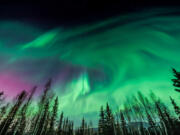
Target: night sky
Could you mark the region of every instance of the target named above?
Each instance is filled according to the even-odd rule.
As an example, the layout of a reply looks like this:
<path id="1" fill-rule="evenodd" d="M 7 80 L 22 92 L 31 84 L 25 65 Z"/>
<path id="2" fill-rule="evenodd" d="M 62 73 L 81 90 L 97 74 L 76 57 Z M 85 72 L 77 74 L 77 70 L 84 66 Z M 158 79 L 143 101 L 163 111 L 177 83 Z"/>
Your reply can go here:
<path id="1" fill-rule="evenodd" d="M 0 9 L 0 89 L 4 91 L 8 97 L 13 97 L 23 89 L 29 90 L 36 84 L 39 88 L 36 96 L 38 97 L 46 81 L 51 77 L 53 81 L 52 89 L 60 98 L 60 108 L 69 116 L 74 119 L 84 116 L 91 120 L 95 120 L 100 106 L 109 102 L 113 108 L 120 107 L 123 102 L 129 97 L 139 91 L 146 95 L 152 91 L 168 103 L 169 101 L 169 96 L 173 96 L 175 99 L 180 98 L 173 90 L 171 79 L 172 77 L 171 66 L 180 70 L 180 14 L 176 2 L 173 4 L 151 1 L 152 2 L 134 1 L 129 0 L 126 2 L 118 1 L 104 2 L 104 3 L 86 0 L 82 1 L 63 1 L 59 4 L 54 1 L 35 4 L 30 2 L 24 3 L 1 3 Z"/>

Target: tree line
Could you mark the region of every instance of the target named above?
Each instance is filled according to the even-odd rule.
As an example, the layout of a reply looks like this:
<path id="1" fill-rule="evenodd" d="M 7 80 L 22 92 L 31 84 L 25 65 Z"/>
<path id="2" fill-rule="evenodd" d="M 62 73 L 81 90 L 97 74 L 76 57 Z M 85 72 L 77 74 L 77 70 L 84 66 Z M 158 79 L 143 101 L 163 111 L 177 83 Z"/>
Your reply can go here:
<path id="1" fill-rule="evenodd" d="M 37 111 L 32 115 L 29 114 L 29 110 L 32 104 L 33 96 L 36 91 L 37 87 L 35 86 L 29 93 L 24 90 L 15 97 L 12 101 L 6 102 L 5 100 L 4 91 L 0 92 L 0 135 L 176 135 L 180 134 L 180 108 L 173 97 L 168 97 L 171 102 L 171 106 L 169 106 L 153 93 L 151 93 L 148 97 L 144 96 L 141 92 L 139 92 L 129 100 L 125 102 L 122 108 L 117 111 L 113 112 L 113 111 L 108 103 L 104 106 L 100 106 L 98 125 L 97 127 L 94 127 L 92 122 L 87 122 L 84 117 L 79 127 L 75 129 L 74 122 L 66 117 L 63 112 L 58 113 L 59 100 L 58 97 L 51 93 L 51 83 L 52 83 L 51 79 L 45 84 L 40 100 L 37 105 Z M 173 77 L 172 81 L 176 91 L 178 95 L 180 91 L 180 73 L 173 69 L 174 79 Z"/>

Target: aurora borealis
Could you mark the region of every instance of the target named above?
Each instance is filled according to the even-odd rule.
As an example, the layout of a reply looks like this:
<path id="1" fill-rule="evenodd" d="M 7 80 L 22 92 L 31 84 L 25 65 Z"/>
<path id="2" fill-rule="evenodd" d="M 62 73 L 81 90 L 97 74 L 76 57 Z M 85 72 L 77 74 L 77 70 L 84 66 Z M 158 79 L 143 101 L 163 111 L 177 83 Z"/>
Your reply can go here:
<path id="1" fill-rule="evenodd" d="M 52 77 L 53 83 L 52 89 L 60 98 L 60 106 L 62 110 L 72 117 L 87 115 L 89 119 L 95 119 L 97 112 L 100 106 L 108 102 L 115 108 L 119 107 L 128 97 L 140 91 L 146 95 L 153 91 L 166 102 L 169 102 L 169 96 L 180 99 L 177 93 L 173 91 L 171 79 L 172 78 L 171 67 L 180 68 L 180 16 L 174 13 L 176 11 L 168 12 L 161 10 L 152 10 L 145 13 L 141 12 L 137 13 L 126 14 L 92 23 L 68 27 L 59 26 L 48 30 L 34 25 L 27 22 L 23 22 L 16 20 L 0 20 L 0 88 L 10 97 L 14 96 L 23 89 L 30 90 L 34 85 L 38 86 L 37 96 L 43 86 L 48 79 Z"/>

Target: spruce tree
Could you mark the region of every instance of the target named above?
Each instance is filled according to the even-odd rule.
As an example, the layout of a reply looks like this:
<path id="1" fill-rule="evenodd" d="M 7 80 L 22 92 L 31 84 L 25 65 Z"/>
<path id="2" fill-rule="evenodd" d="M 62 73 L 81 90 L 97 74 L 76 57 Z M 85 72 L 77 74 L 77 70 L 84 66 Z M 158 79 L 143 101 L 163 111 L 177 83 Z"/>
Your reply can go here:
<path id="1" fill-rule="evenodd" d="M 39 124 L 43 121 L 41 121 L 43 116 L 44 117 L 43 113 L 45 107 L 46 108 L 48 102 L 48 108 L 49 106 L 49 102 L 47 98 L 47 96 L 51 86 L 51 80 L 50 78 L 46 84 L 45 83 L 44 90 L 42 96 L 38 105 L 39 105 L 39 109 L 38 114 L 36 118 L 36 122 L 34 126 L 33 133 L 33 135 L 37 135 L 36 134 L 39 129 L 38 129 L 41 125 Z"/>
<path id="2" fill-rule="evenodd" d="M 160 120 L 161 126 L 163 130 L 164 133 L 162 134 L 167 134 L 168 124 L 167 126 L 168 123 L 163 112 L 162 108 L 160 104 L 160 101 L 156 101 L 155 104 L 158 114 Z"/>
<path id="3" fill-rule="evenodd" d="M 5 105 L 1 107 L 0 114 L 0 120 L 1 122 L 4 118 L 7 112 L 8 108 L 10 104 L 9 103 L 5 104 Z"/>
<path id="4" fill-rule="evenodd" d="M 10 128 L 9 126 L 10 130 L 6 133 L 6 135 L 10 134 L 15 135 L 19 135 L 19 132 L 17 130 L 20 123 L 19 119 L 15 119 L 17 120 L 12 121 Z"/>
<path id="5" fill-rule="evenodd" d="M 51 111 L 53 111 L 52 114 L 50 123 L 49 134 L 52 135 L 54 134 L 54 127 L 57 115 L 58 105 L 58 98 L 57 96 L 54 102 L 53 110 Z"/>
<path id="6" fill-rule="evenodd" d="M 123 134 L 123 135 L 127 135 L 128 134 L 126 121 L 124 115 L 122 111 L 120 109 L 120 114 L 121 126 Z"/>
<path id="7" fill-rule="evenodd" d="M 177 115 L 180 121 L 180 109 L 177 105 L 174 99 L 170 97 L 171 102 L 174 108 L 174 110 Z"/>
<path id="8" fill-rule="evenodd" d="M 163 107 L 164 115 L 165 117 L 168 123 L 167 122 L 168 129 L 168 133 L 174 135 L 174 131 L 176 130 L 175 127 L 176 127 L 175 122 L 175 120 L 171 115 L 166 106 Z"/>
<path id="9" fill-rule="evenodd" d="M 180 72 L 177 72 L 174 68 L 172 69 L 175 79 L 172 79 L 173 83 L 173 87 L 174 85 L 176 87 L 175 90 L 175 91 L 180 92 Z"/>
<path id="10" fill-rule="evenodd" d="M 47 83 L 46 82 L 45 86 L 42 97 L 40 103 L 40 104 L 44 104 L 44 103 L 46 100 L 48 92 L 50 89 L 52 81 L 50 78 Z"/>
<path id="11" fill-rule="evenodd" d="M 86 135 L 84 134 L 85 132 L 85 121 L 84 116 L 81 123 L 80 131 L 80 135 Z"/>
<path id="12" fill-rule="evenodd" d="M 156 134 L 156 130 L 155 125 L 156 127 L 155 123 L 152 118 L 150 114 L 146 111 L 146 114 L 148 122 L 150 127 L 149 128 L 150 132 L 152 132 Z"/>
<path id="13" fill-rule="evenodd" d="M 0 93 L 0 105 L 1 105 L 5 98 L 2 96 L 4 96 L 4 92 L 2 90 Z"/>
<path id="14" fill-rule="evenodd" d="M 103 107 L 102 105 L 100 111 L 100 116 L 98 126 L 98 134 L 100 135 L 104 135 L 105 129 L 105 119 Z"/>
<path id="15" fill-rule="evenodd" d="M 20 115 L 21 119 L 20 117 L 20 123 L 18 129 L 16 133 L 16 135 L 23 135 L 26 125 L 26 113 L 29 106 L 31 102 L 33 96 L 35 92 L 37 87 L 35 87 L 37 86 L 33 87 L 33 89 L 32 89 L 28 99 L 27 101 L 23 106 L 20 112 L 21 117 Z"/>
<path id="16" fill-rule="evenodd" d="M 57 134 L 60 135 L 62 134 L 62 130 L 63 118 L 63 111 L 60 116 L 59 124 L 58 125 Z"/>
<path id="17" fill-rule="evenodd" d="M 42 131 L 42 135 L 51 135 L 52 131 L 50 134 L 49 131 L 49 126 L 50 116 L 50 112 L 47 113 L 47 118 L 46 118 L 44 126 L 44 130 Z"/>
<path id="18" fill-rule="evenodd" d="M 15 135 L 23 135 L 25 127 L 26 127 L 26 112 L 25 111 L 21 111 L 21 115 L 20 113 L 21 117 L 20 115 L 21 118 L 19 119 L 20 123 L 18 127 L 18 129 Z M 23 107 L 24 109 L 24 106 Z"/>
<path id="19" fill-rule="evenodd" d="M 36 113 L 32 118 L 30 122 L 30 128 L 28 132 L 33 135 L 33 134 L 35 130 L 35 128 L 37 124 L 38 116 L 40 116 Z"/>
<path id="20" fill-rule="evenodd" d="M 49 101 L 47 101 L 44 108 L 42 117 L 41 117 L 38 127 L 36 132 L 35 130 L 35 135 L 42 135 L 42 134 L 44 130 L 44 126 L 47 119 L 47 116 L 49 108 Z"/>
<path id="21" fill-rule="evenodd" d="M 121 135 L 121 132 L 119 119 L 117 116 L 116 121 L 116 127 L 115 125 L 116 129 L 115 127 L 116 131 L 116 135 Z"/>
<path id="22" fill-rule="evenodd" d="M 4 121 L 2 122 L 0 127 L 1 127 L 0 131 L 0 135 L 5 135 L 7 133 L 8 129 L 9 128 L 11 124 L 14 119 L 17 112 L 20 108 L 21 105 L 25 99 L 27 95 L 27 92 L 26 91 L 22 91 L 17 97 L 17 100 L 15 104 L 12 108 Z"/>
<path id="23" fill-rule="evenodd" d="M 105 114 L 105 127 L 106 131 L 105 129 L 105 135 L 110 135 L 110 134 L 114 135 L 114 128 L 115 130 L 114 123 L 114 117 L 112 113 L 112 111 L 109 106 L 107 102 Z"/>

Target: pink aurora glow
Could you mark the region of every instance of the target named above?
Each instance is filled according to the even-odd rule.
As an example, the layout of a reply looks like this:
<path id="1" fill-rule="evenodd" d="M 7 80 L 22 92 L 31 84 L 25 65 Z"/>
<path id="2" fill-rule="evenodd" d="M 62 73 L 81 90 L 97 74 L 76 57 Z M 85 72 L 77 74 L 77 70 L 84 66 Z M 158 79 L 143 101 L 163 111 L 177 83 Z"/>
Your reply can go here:
<path id="1" fill-rule="evenodd" d="M 14 96 L 23 90 L 28 90 L 32 87 L 32 83 L 31 85 L 28 81 L 25 80 L 19 75 L 15 73 L 8 71 L 9 72 L 5 71 L 7 72 L 0 72 L 0 89 L 1 87 L 0 91 L 4 91 L 5 93 L 8 97 L 12 97 Z"/>

